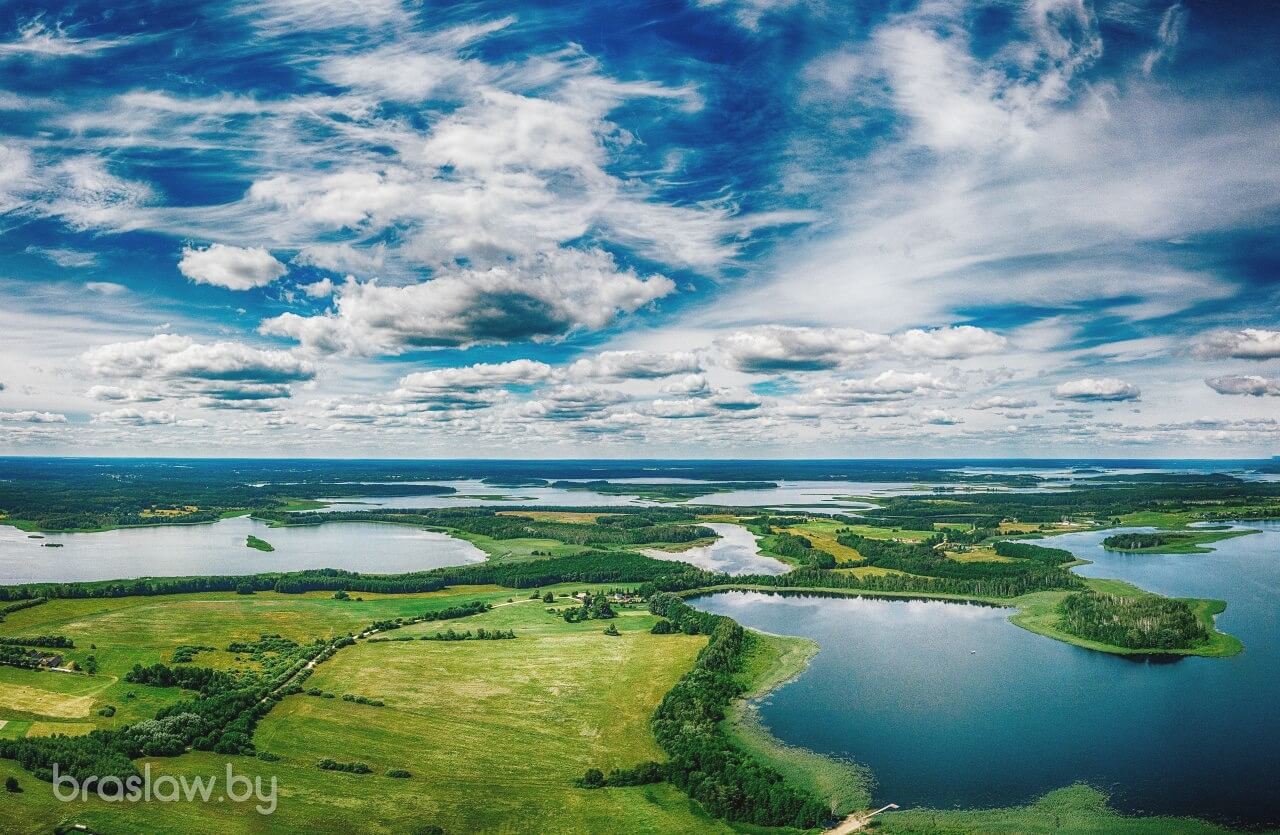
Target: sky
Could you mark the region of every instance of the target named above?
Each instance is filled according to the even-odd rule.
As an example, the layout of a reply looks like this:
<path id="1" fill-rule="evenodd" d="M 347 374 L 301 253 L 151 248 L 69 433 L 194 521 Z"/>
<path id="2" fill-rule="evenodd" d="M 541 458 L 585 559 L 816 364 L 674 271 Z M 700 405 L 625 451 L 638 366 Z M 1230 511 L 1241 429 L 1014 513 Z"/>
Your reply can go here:
<path id="1" fill-rule="evenodd" d="M 0 3 L 0 454 L 390 457 L 1267 457 L 1280 453 L 1280 11 L 1270 2 L 1087 0 L 703 0 L 621 3 L 248 0 Z"/>

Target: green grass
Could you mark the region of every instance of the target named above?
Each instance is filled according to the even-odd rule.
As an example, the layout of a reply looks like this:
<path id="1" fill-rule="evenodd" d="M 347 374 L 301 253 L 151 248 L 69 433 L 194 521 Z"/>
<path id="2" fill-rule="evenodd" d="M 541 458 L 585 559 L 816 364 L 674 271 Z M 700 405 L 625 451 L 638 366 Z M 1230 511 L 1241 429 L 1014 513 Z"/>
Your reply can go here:
<path id="1" fill-rule="evenodd" d="M 1241 652 L 1244 646 L 1240 640 L 1215 628 L 1214 616 L 1225 610 L 1226 603 L 1218 600 L 1185 598 L 1210 633 L 1208 642 L 1185 649 L 1149 649 L 1121 647 L 1088 640 L 1059 629 L 1058 606 L 1070 591 L 1048 591 L 1024 595 L 1011 601 L 1020 610 L 1008 619 L 1011 623 L 1038 634 L 1090 649 L 1122 655 L 1175 655 L 1217 657 L 1230 657 Z M 1089 579 L 1085 581 L 1095 592 L 1127 596 L 1150 594 L 1124 581 L 1104 579 Z"/>
<path id="2" fill-rule="evenodd" d="M 1166 817 L 1131 817 L 1123 815 L 1110 808 L 1105 794 L 1086 785 L 1078 784 L 1054 791 L 1026 806 L 981 810 L 934 810 L 924 809 L 887 813 L 877 817 L 874 831 L 882 833 L 983 833 L 987 835 L 1039 835 L 1043 833 L 1106 833 L 1110 835 L 1205 835 L 1230 831 L 1197 819 Z"/>
<path id="3" fill-rule="evenodd" d="M 247 535 L 246 546 L 264 552 L 272 552 L 276 549 L 270 543 L 254 535 Z"/>
<path id="4" fill-rule="evenodd" d="M 34 705 L 81 699 L 63 722 L 107 724 L 95 711 L 106 700 L 124 710 L 117 688 L 177 696 L 179 691 L 120 684 L 111 678 L 138 662 L 163 661 L 181 643 L 223 647 L 230 641 L 275 631 L 297 639 L 343 633 L 372 621 L 483 598 L 495 604 L 494 610 L 450 625 L 515 630 L 517 640 L 454 642 L 415 641 L 364 642 L 341 651 L 318 669 L 307 685 L 384 700 L 385 708 L 299 695 L 286 698 L 259 726 L 255 744 L 282 757 L 278 763 L 200 753 L 151 761 L 154 774 L 221 775 L 229 758 L 239 773 L 278 777 L 281 806 L 271 818 L 259 816 L 249 805 L 57 803 L 42 782 L 0 760 L 0 777 L 14 773 L 28 791 L 15 797 L 6 831 L 46 831 L 60 823 L 80 822 L 103 832 L 340 832 L 361 831 L 411 832 L 416 825 L 438 824 L 450 832 L 730 832 L 670 785 L 585 791 L 572 784 L 586 769 L 623 767 L 663 757 L 648 731 L 649 718 L 663 696 L 690 667 L 705 637 L 650 635 L 655 618 L 640 608 L 623 609 L 616 623 L 622 637 L 604 637 L 600 621 L 569 625 L 523 591 L 474 586 L 415 596 L 363 595 L 364 601 L 336 601 L 329 595 L 192 595 L 111 600 L 59 600 L 15 614 L 3 630 L 67 634 L 86 646 L 92 635 L 104 672 L 94 678 L 0 668 L 3 675 L 27 673 L 47 694 Z M 319 770 L 314 763 L 324 758 L 369 763 L 374 774 L 354 775 Z M 48 717 L 12 712 L 13 735 Z M 397 636 L 433 633 L 440 625 L 427 622 L 392 633 Z M 234 664 L 229 652 L 201 653 L 200 663 Z M 393 767 L 409 770 L 413 778 L 399 781 L 383 775 Z M 598 587 L 578 584 L 552 588 L 558 592 Z"/>

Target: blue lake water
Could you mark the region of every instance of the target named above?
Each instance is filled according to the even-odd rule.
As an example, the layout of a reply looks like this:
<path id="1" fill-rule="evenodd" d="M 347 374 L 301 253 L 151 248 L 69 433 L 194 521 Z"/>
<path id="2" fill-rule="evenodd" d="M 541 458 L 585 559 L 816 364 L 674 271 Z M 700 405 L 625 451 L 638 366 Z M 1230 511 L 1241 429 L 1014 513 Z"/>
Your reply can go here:
<path id="1" fill-rule="evenodd" d="M 758 545 L 759 538 L 742 526 L 728 523 L 702 523 L 716 532 L 718 539 L 710 544 L 674 552 L 657 549 L 641 549 L 644 554 L 659 559 L 679 561 L 689 563 L 706 570 L 737 575 L 753 574 L 776 575 L 791 571 L 791 566 L 780 560 L 760 553 Z"/>
<path id="2" fill-rule="evenodd" d="M 334 568 L 373 573 L 399 573 L 483 561 L 485 554 L 470 543 L 442 534 L 399 525 L 342 522 L 315 526 L 272 528 L 262 522 L 243 516 L 207 524 L 154 526 L 89 533 L 47 533 L 39 540 L 12 526 L 0 526 L 0 584 L 121 579 L 148 576 L 231 575 L 316 568 Z M 245 543 L 249 533 L 262 538 L 276 549 L 270 553 L 248 548 Z M 43 547 L 43 543 L 61 543 L 63 548 Z"/>
<path id="3" fill-rule="evenodd" d="M 1118 577 L 1163 594 L 1221 598 L 1230 604 L 1217 624 L 1245 642 L 1245 652 L 1231 659 L 1184 658 L 1167 664 L 1137 661 L 1086 650 L 1026 632 L 1006 622 L 1011 610 L 945 602 L 774 596 L 756 593 L 724 593 L 699 599 L 696 605 L 767 631 L 815 638 L 822 648 L 806 672 L 774 693 L 760 707 L 762 719 L 785 742 L 867 763 L 878 777 L 877 799 L 911 806 L 962 807 L 1014 805 L 1079 780 L 1111 792 L 1114 805 L 1129 812 L 1193 815 L 1252 826 L 1280 826 L 1280 565 L 1280 524 L 1249 523 L 1265 532 L 1221 542 L 1211 554 L 1137 555 L 1103 551 L 1099 541 L 1114 531 L 1065 534 L 1046 542 L 1095 562 L 1078 570 L 1087 576 Z"/>

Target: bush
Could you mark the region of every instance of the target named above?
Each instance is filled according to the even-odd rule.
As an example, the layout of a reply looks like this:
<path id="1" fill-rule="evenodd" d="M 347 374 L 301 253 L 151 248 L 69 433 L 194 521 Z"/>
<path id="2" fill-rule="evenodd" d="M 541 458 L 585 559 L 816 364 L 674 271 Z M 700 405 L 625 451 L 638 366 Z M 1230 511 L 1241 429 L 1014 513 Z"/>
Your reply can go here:
<path id="1" fill-rule="evenodd" d="M 386 772 L 386 776 L 393 778 L 406 779 L 413 777 L 409 771 L 402 769 L 392 769 Z"/>
<path id="2" fill-rule="evenodd" d="M 7 792 L 14 793 L 18 793 L 22 792 L 22 789 L 15 777 L 11 775 L 5 778 L 5 788 Z"/>

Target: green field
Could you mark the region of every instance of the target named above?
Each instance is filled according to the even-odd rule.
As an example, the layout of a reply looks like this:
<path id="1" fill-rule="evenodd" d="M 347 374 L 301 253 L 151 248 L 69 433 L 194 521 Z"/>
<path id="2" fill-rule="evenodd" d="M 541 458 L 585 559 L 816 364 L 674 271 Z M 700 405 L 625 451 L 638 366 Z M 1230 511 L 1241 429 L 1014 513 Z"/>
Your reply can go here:
<path id="1" fill-rule="evenodd" d="M 611 821 L 625 820 L 634 832 L 716 832 L 725 828 L 701 814 L 684 795 L 665 785 L 584 792 L 572 784 L 586 769 L 623 767 L 662 757 L 646 726 L 659 699 L 689 667 L 705 639 L 699 636 L 653 636 L 648 631 L 657 618 L 640 609 L 623 610 L 616 620 L 621 637 L 602 636 L 600 621 L 571 624 L 546 612 L 544 603 L 507 590 L 474 587 L 414 596 L 368 596 L 362 601 L 337 601 L 330 595 L 191 595 L 99 601 L 56 601 L 11 615 L 4 631 L 54 632 L 97 644 L 102 671 L 95 677 L 0 668 L 0 717 L 13 723 L 0 730 L 18 733 L 26 722 L 88 722 L 99 726 L 145 718 L 179 693 L 118 680 L 134 663 L 164 662 L 179 644 L 220 646 L 271 631 L 297 638 L 344 633 L 380 619 L 483 598 L 497 605 L 491 612 L 466 619 L 466 626 L 514 629 L 517 640 L 452 642 L 422 641 L 360 642 L 321 666 L 309 684 L 340 694 L 353 693 L 383 700 L 385 708 L 302 695 L 287 697 L 257 728 L 256 745 L 281 757 L 279 763 L 201 753 L 151 761 L 156 774 L 220 774 L 229 759 L 240 773 L 278 776 L 280 807 L 268 820 L 248 805 L 55 803 L 44 783 L 0 760 L 0 774 L 15 774 L 28 790 L 12 799 L 27 831 L 45 831 L 60 822 L 81 822 L 104 832 L 194 831 L 291 831 L 412 831 L 418 825 L 437 824 L 449 831 L 599 831 Z M 356 775 L 319 770 L 314 763 L 324 758 L 369 763 L 374 774 Z M 235 666 L 234 655 L 221 650 L 199 655 L 200 664 Z M 437 627 L 428 622 L 403 629 L 398 635 L 433 633 Z M 383 775 L 393 767 L 409 770 L 413 778 L 398 781 Z M 107 703 L 121 708 L 110 720 L 95 713 Z"/>

